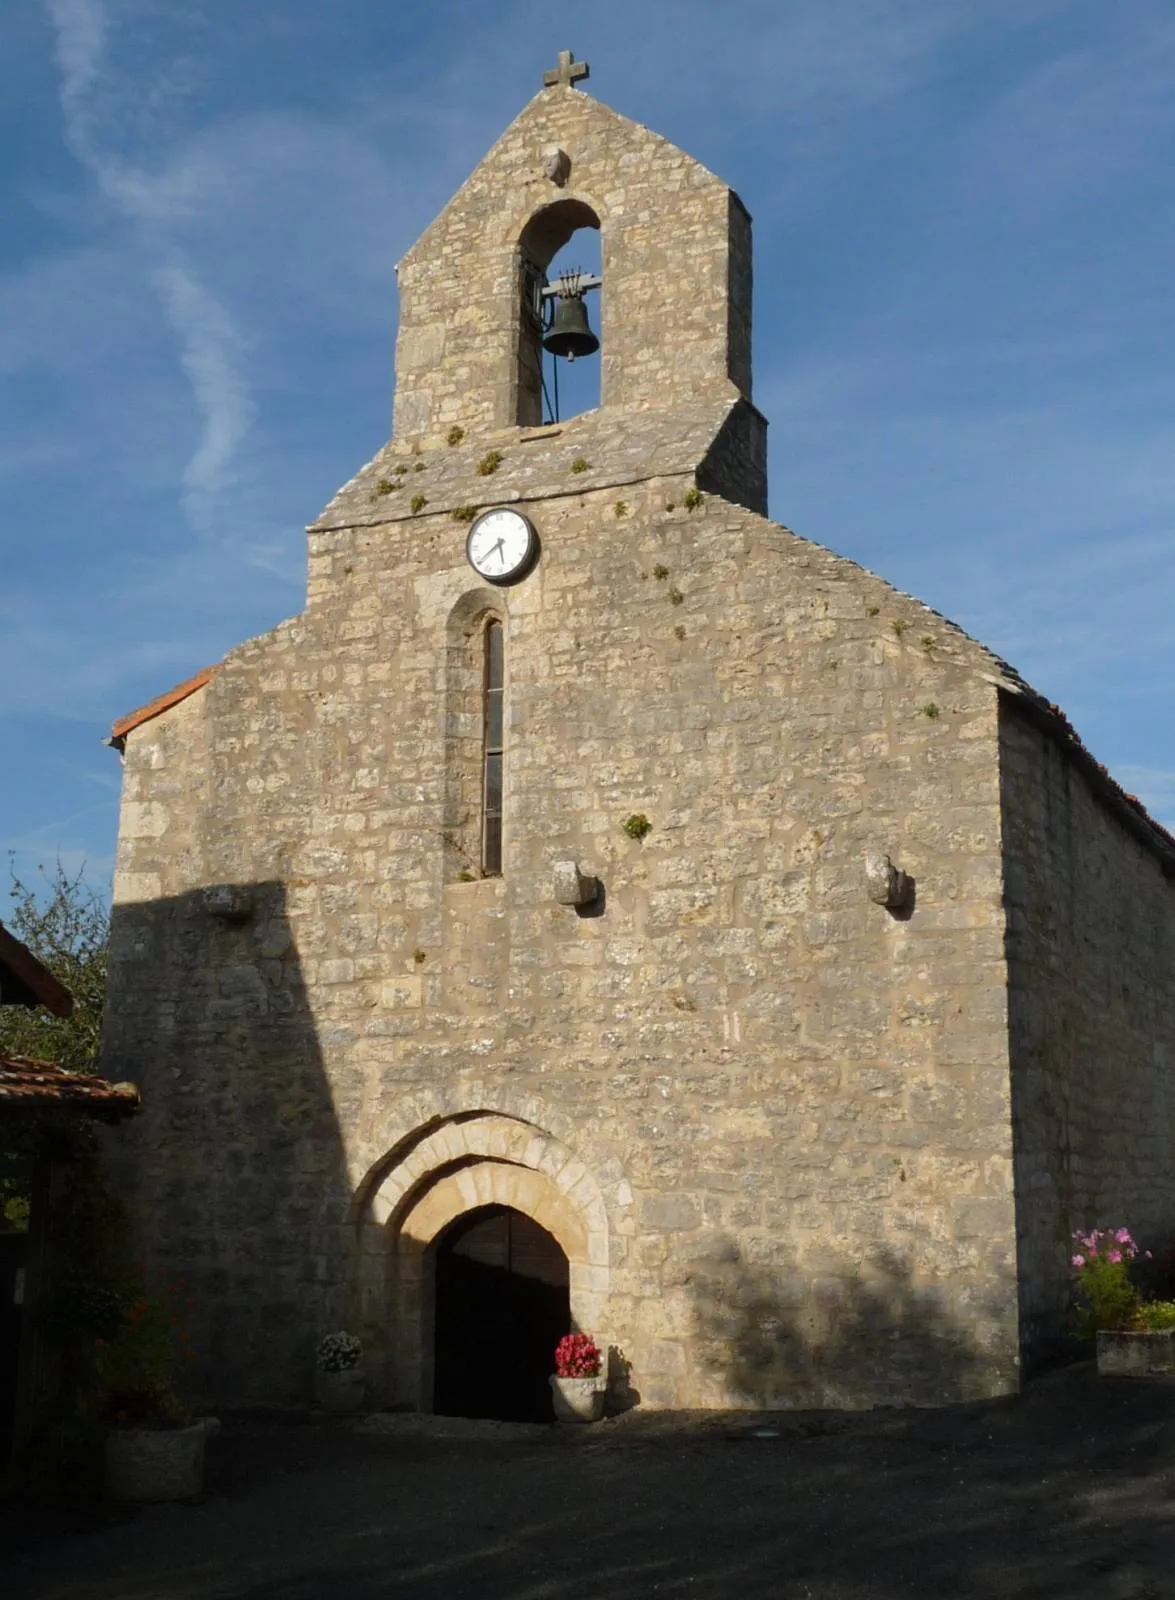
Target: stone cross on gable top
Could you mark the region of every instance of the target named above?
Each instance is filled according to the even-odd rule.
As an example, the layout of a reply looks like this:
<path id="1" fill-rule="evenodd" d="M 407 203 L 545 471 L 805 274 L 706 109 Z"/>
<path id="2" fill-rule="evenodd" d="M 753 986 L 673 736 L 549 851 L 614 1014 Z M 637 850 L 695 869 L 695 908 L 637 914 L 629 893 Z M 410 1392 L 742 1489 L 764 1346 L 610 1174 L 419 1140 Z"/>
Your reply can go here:
<path id="1" fill-rule="evenodd" d="M 544 88 L 557 86 L 572 87 L 578 80 L 587 79 L 590 75 L 589 65 L 585 62 L 576 62 L 572 52 L 568 51 L 560 51 L 557 60 L 557 68 L 544 72 L 543 83 Z"/>

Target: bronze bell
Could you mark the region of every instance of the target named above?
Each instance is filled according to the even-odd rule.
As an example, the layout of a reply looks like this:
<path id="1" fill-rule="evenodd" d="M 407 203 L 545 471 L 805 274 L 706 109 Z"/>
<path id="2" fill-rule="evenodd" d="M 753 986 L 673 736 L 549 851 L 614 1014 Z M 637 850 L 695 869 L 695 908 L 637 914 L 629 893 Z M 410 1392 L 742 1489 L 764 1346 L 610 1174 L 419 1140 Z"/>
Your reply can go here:
<path id="1" fill-rule="evenodd" d="M 553 320 L 542 341 L 544 349 L 554 355 L 573 360 L 577 357 L 592 355 L 599 349 L 600 341 L 590 327 L 586 308 L 581 294 L 557 295 Z"/>

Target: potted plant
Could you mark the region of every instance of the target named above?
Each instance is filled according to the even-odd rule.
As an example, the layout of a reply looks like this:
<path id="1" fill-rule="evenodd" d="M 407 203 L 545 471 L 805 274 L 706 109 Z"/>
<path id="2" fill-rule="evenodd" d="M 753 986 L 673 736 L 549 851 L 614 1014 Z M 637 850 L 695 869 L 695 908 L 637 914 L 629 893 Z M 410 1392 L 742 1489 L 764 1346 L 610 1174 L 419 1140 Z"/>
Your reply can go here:
<path id="1" fill-rule="evenodd" d="M 316 1347 L 315 1362 L 315 1399 L 324 1409 L 336 1412 L 354 1411 L 363 1406 L 367 1382 L 361 1366 L 362 1345 L 357 1336 L 344 1331 L 324 1335 Z"/>
<path id="2" fill-rule="evenodd" d="M 598 1420 L 602 1412 L 606 1381 L 601 1375 L 601 1352 L 592 1338 L 579 1332 L 561 1338 L 555 1352 L 555 1372 L 550 1378 L 555 1415 L 558 1420 L 568 1422 L 589 1422 Z"/>
<path id="3" fill-rule="evenodd" d="M 1161 1373 L 1175 1373 L 1175 1301 L 1144 1298 L 1131 1277 L 1131 1267 L 1136 1260 L 1150 1261 L 1150 1252 L 1141 1253 L 1127 1228 L 1076 1231 L 1072 1264 L 1078 1273 L 1075 1293 L 1077 1329 L 1083 1337 L 1096 1339 L 1097 1371 L 1104 1376 L 1144 1376 Z"/>
<path id="4" fill-rule="evenodd" d="M 104 1445 L 103 1484 L 107 1496 L 122 1501 L 148 1502 L 185 1500 L 197 1497 L 203 1489 L 206 1426 L 195 1420 L 175 1389 L 175 1381 L 185 1338 L 170 1307 L 163 1301 L 141 1297 L 130 1303 L 110 1338 L 94 1340 L 94 1372 L 97 1384 L 93 1408 L 97 1420 L 107 1426 Z"/>

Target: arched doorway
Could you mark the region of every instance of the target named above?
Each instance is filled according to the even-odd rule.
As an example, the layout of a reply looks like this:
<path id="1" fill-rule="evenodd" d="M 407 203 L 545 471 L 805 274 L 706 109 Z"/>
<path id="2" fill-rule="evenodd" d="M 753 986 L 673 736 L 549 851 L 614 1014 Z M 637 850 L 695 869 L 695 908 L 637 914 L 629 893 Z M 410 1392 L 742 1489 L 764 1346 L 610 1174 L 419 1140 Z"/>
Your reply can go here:
<path id="1" fill-rule="evenodd" d="M 569 1262 L 557 1240 L 533 1219 L 506 1205 L 486 1205 L 460 1216 L 435 1243 L 434 1384 L 433 1409 L 440 1414 L 528 1421 L 553 1421 L 549 1384 L 555 1346 L 570 1327 Z"/>

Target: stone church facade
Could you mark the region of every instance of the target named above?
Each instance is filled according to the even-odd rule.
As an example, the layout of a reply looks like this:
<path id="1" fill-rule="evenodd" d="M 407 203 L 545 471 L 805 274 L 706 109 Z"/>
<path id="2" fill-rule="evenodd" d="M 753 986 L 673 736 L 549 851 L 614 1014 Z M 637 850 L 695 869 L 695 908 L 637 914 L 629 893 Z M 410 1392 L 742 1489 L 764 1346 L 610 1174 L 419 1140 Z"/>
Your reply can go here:
<path id="1" fill-rule="evenodd" d="M 188 1276 L 203 1394 L 221 1402 L 303 1400 L 318 1336 L 340 1326 L 361 1334 L 374 1401 L 431 1409 L 436 1393 L 438 1262 L 470 1216 L 530 1218 L 566 1259 L 570 1322 L 608 1347 L 613 1403 L 673 1407 L 927 1404 L 1006 1392 L 1064 1330 L 1071 1228 L 1125 1222 L 1148 1242 L 1175 1228 L 1175 843 L 1087 754 L 1061 715 L 976 641 L 876 576 L 766 518 L 765 423 L 751 401 L 751 220 L 734 192 L 688 156 L 575 88 L 566 59 L 401 263 L 394 437 L 312 524 L 306 610 L 114 727 L 125 761 L 103 1074 L 141 1085 L 145 1110 L 114 1153 L 150 1259 Z M 583 225 L 602 231 L 601 406 L 543 426 L 527 283 Z M 466 560 L 470 518 L 492 507 L 524 513 L 538 546 L 513 582 L 487 582 Z M 501 787 L 500 864 L 485 854 Z"/>

